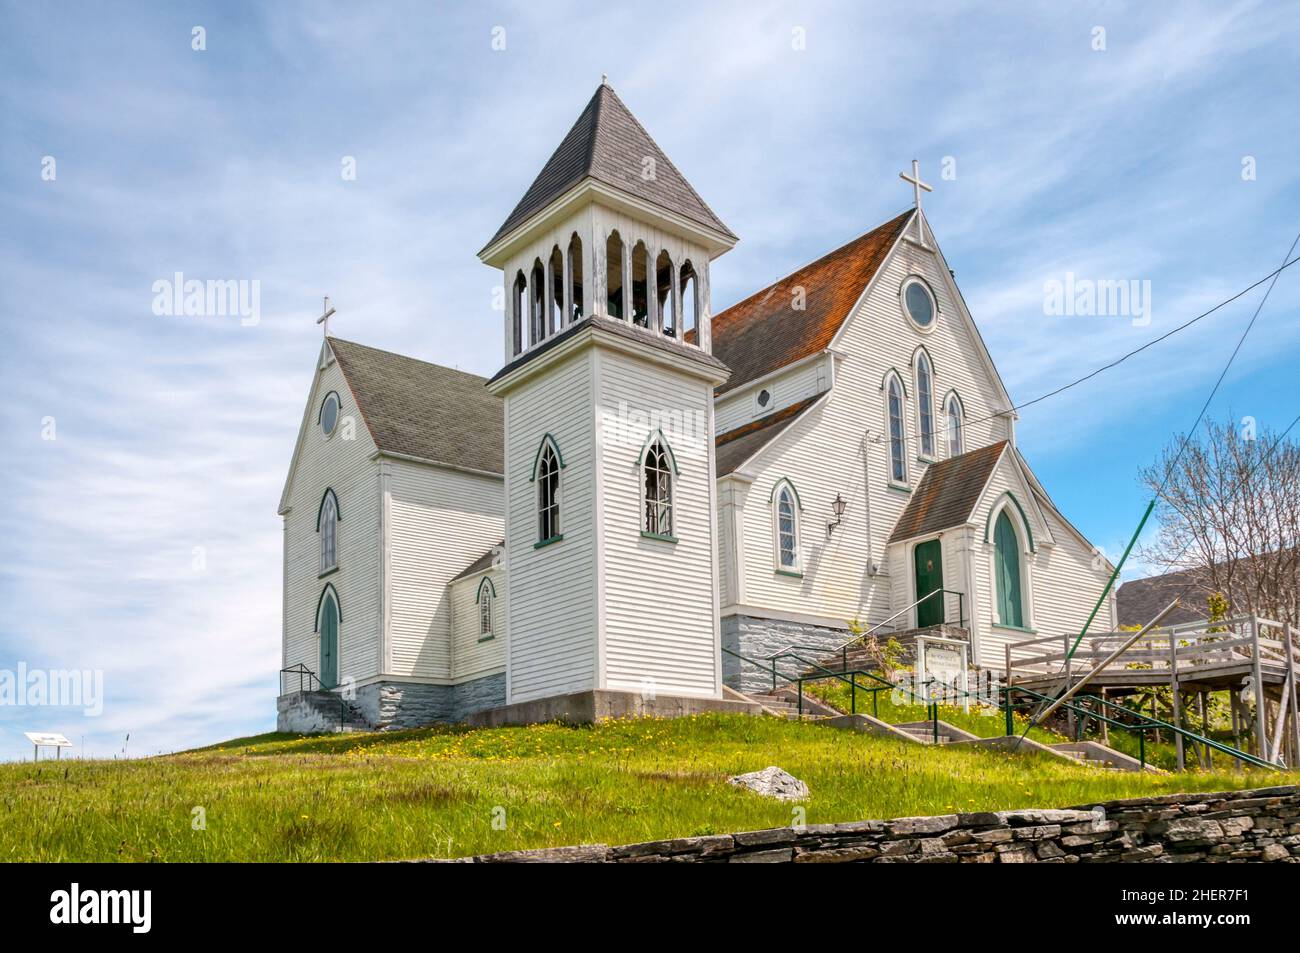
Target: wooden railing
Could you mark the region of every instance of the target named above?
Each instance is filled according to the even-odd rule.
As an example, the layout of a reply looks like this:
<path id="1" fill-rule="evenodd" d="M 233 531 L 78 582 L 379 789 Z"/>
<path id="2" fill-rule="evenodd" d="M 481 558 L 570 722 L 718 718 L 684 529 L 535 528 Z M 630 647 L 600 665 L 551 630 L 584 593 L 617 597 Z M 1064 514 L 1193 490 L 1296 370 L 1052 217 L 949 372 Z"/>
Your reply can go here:
<path id="1" fill-rule="evenodd" d="M 1277 764 L 1286 746 L 1292 748 L 1292 759 L 1300 762 L 1300 630 L 1282 622 L 1250 616 L 1240 616 L 1216 622 L 1202 620 L 1154 629 L 1133 644 L 1104 676 L 1114 684 L 1115 678 L 1135 669 L 1144 671 L 1143 682 L 1149 684 L 1154 676 L 1174 689 L 1174 719 L 1178 720 L 1178 690 L 1181 681 L 1206 682 L 1217 674 L 1225 683 L 1239 673 L 1250 678 L 1257 699 L 1266 698 L 1266 675 L 1280 691 L 1274 724 L 1266 724 L 1264 704 L 1256 704 L 1254 729 L 1262 758 Z M 1004 657 L 1007 686 L 1061 679 L 1067 687 L 1133 637 L 1131 632 L 1109 632 L 1087 637 L 1071 652 L 1078 635 L 1043 637 L 1007 644 Z M 1291 729 L 1286 731 L 1289 714 Z"/>

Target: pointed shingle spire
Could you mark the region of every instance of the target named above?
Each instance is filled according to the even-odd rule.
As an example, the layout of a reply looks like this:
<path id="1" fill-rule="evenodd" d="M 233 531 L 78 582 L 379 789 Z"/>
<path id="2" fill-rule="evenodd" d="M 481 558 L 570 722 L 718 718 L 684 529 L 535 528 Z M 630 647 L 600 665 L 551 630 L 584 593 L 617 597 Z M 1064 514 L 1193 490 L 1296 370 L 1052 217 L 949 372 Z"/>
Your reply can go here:
<path id="1" fill-rule="evenodd" d="M 627 108 L 602 75 L 602 83 L 525 194 L 488 244 L 490 246 L 585 178 L 590 178 L 735 239 L 734 235 L 709 208 Z M 653 175 L 645 174 L 648 167 L 653 169 Z"/>

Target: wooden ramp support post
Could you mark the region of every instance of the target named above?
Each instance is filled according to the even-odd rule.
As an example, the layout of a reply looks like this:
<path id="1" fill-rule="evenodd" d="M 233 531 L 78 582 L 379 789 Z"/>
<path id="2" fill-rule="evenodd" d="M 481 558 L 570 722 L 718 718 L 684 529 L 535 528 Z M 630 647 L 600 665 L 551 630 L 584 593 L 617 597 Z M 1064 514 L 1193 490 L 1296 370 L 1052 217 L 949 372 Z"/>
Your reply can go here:
<path id="1" fill-rule="evenodd" d="M 1256 756 L 1264 760 L 1269 760 L 1267 731 L 1265 717 L 1265 696 L 1259 643 L 1260 623 L 1259 617 L 1255 616 L 1251 618 L 1252 640 L 1253 691 L 1255 699 L 1255 712 Z"/>

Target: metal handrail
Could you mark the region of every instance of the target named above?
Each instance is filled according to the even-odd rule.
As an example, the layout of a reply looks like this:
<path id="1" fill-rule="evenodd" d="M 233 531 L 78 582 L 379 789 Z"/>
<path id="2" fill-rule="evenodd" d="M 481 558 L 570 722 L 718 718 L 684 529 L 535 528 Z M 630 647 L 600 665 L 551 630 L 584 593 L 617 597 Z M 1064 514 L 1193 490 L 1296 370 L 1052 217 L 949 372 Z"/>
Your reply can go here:
<path id="1" fill-rule="evenodd" d="M 823 650 L 830 654 L 840 652 L 872 635 L 880 629 L 921 604 L 939 594 L 952 594 L 958 596 L 959 604 L 959 627 L 964 629 L 964 592 L 942 588 L 938 588 L 918 599 L 861 634 L 855 636 L 835 647 Z M 766 657 L 770 659 L 801 647 L 795 643 L 790 643 L 771 655 Z M 817 647 L 802 647 L 817 650 Z"/>
<path id="2" fill-rule="evenodd" d="M 323 689 L 323 684 L 315 672 L 302 663 L 281 669 L 279 673 L 281 681 L 281 695 L 286 694 L 285 687 L 285 675 L 298 675 L 298 692 L 304 691 L 303 680 L 305 675 L 308 692 Z"/>
<path id="3" fill-rule="evenodd" d="M 1142 713 L 1136 716 L 1145 720 L 1152 728 L 1163 728 L 1193 741 L 1252 765 L 1278 770 L 1280 766 L 1266 760 L 1239 750 L 1210 738 Z M 1131 714 L 1136 714 L 1131 709 L 1100 697 L 1090 695 L 1085 696 L 1111 709 L 1120 709 Z"/>
<path id="4" fill-rule="evenodd" d="M 1277 770 L 1278 766 L 1232 747 L 1097 696 L 1087 695 L 1077 697 L 1092 700 L 1112 710 L 1116 709 L 1141 720 L 1137 725 L 1124 723 L 1068 702 L 1059 706 L 1075 713 L 1083 718 L 1092 718 L 1137 734 L 1139 745 L 1139 760 L 1144 768 L 1146 764 L 1145 753 L 1145 732 L 1164 729 L 1253 766 Z M 1016 706 L 1012 705 L 1010 696 L 1013 691 L 1031 696 L 1042 701 L 1054 701 L 1053 697 L 1018 686 L 1003 686 L 1001 690 L 1005 698 L 1006 724 L 1008 736 L 1015 734 L 1012 724 L 1012 712 Z"/>
<path id="5" fill-rule="evenodd" d="M 880 688 L 861 688 L 873 693 L 873 712 L 878 712 L 876 693 L 885 690 L 902 689 L 918 702 L 934 709 L 937 719 L 937 703 L 918 695 L 906 686 L 892 682 L 875 673 L 864 670 L 857 670 L 837 672 L 791 653 L 768 660 L 769 666 L 722 646 L 722 651 L 729 655 L 772 674 L 774 691 L 776 687 L 776 679 L 780 678 L 796 686 L 798 694 L 798 714 L 803 715 L 803 682 L 834 678 L 849 684 L 851 688 L 851 713 L 856 714 L 857 676 L 862 676 L 880 683 Z M 817 675 L 801 675 L 792 677 L 779 672 L 776 667 L 776 661 L 788 657 L 822 673 Z M 933 684 L 932 679 L 923 684 Z"/>

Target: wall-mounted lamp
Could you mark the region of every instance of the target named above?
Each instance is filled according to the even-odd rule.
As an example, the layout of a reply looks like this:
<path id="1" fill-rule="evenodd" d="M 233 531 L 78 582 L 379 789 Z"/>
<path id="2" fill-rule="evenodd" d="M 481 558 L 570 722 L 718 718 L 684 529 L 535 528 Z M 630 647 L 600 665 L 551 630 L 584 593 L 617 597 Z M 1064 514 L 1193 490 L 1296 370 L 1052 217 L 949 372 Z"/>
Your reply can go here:
<path id="1" fill-rule="evenodd" d="M 835 519 L 827 524 L 827 534 L 828 538 L 832 535 L 834 528 L 842 523 L 842 517 L 848 504 L 842 498 L 838 492 L 832 504 L 832 508 Z"/>

